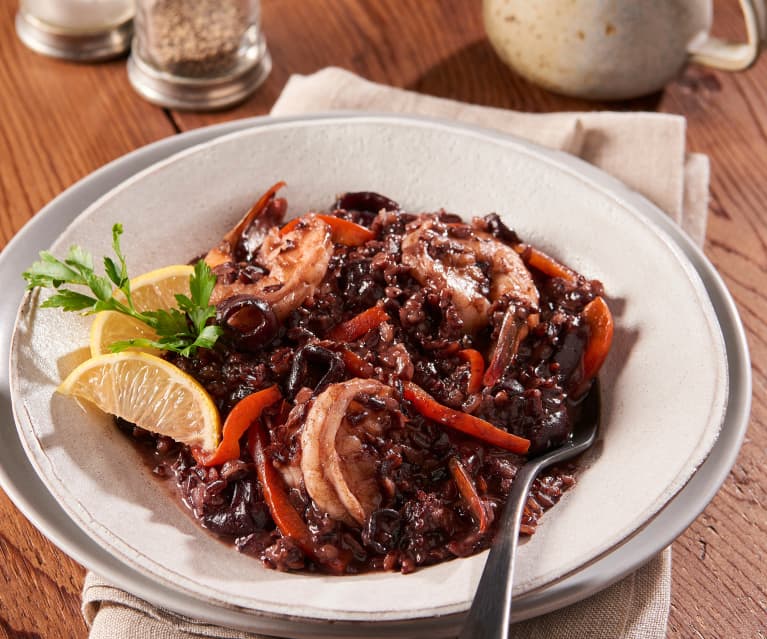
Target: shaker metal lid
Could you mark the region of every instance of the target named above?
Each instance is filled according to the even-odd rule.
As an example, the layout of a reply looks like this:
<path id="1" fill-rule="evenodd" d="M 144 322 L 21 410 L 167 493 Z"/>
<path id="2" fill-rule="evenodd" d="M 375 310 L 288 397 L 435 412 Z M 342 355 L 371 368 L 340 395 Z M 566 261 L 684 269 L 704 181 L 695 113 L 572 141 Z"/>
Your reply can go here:
<path id="1" fill-rule="evenodd" d="M 60 29 L 39 20 L 21 9 L 16 15 L 15 24 L 17 35 L 27 47 L 43 55 L 82 62 L 101 61 L 118 57 L 128 51 L 133 31 L 133 22 L 130 18 L 123 22 L 100 31 L 77 33 L 64 29 Z"/>
<path id="2" fill-rule="evenodd" d="M 255 91 L 271 72 L 272 62 L 264 36 L 260 33 L 253 55 L 243 56 L 232 70 L 224 74 L 205 77 L 185 77 L 156 69 L 140 57 L 135 42 L 127 66 L 129 80 L 136 91 L 150 102 L 165 107 L 186 110 L 216 110 L 232 106 L 242 101 Z"/>

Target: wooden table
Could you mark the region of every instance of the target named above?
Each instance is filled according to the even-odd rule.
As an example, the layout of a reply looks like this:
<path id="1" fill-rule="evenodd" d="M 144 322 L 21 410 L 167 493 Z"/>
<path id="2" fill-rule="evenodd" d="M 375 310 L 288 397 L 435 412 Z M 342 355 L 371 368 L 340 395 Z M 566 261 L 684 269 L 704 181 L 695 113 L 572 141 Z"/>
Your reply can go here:
<path id="1" fill-rule="evenodd" d="M 88 66 L 47 59 L 25 49 L 15 36 L 13 25 L 16 1 L 0 0 L 0 247 L 4 245 L 50 199 L 103 164 L 154 140 L 207 124 L 267 113 L 291 73 L 309 73 L 328 65 L 342 66 L 375 81 L 474 103 L 531 111 L 607 109 L 644 109 L 683 114 L 688 120 L 688 150 L 709 154 L 712 168 L 710 212 L 705 252 L 721 272 L 735 298 L 747 330 L 752 355 L 755 392 L 750 430 L 736 464 L 722 490 L 695 523 L 674 543 L 673 595 L 668 637 L 765 637 L 767 626 L 767 515 L 767 477 L 763 462 L 767 439 L 767 120 L 767 55 L 751 70 L 735 75 L 692 68 L 662 93 L 628 103 L 598 104 L 559 97 L 534 87 L 502 66 L 484 37 L 478 0 L 263 0 L 264 26 L 274 61 L 273 72 L 259 92 L 239 108 L 216 114 L 180 113 L 151 106 L 136 95 L 127 81 L 124 61 Z M 78 607 L 84 571 L 36 531 L 0 491 L 0 637 L 83 638 L 88 633 Z M 717 31 L 732 38 L 742 34 L 736 0 L 716 1 Z"/>

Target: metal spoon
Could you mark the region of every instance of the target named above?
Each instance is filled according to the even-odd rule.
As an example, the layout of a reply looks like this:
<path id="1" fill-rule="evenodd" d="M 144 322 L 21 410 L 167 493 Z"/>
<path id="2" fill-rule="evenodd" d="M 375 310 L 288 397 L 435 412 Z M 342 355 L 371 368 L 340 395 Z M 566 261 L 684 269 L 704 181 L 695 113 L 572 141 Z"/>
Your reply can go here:
<path id="1" fill-rule="evenodd" d="M 508 639 L 512 599 L 512 587 L 520 525 L 525 504 L 532 484 L 540 471 L 549 466 L 569 459 L 588 449 L 595 441 L 599 423 L 599 394 L 596 384 L 584 401 L 580 418 L 575 426 L 572 437 L 562 445 L 526 462 L 518 471 L 513 481 L 512 486 L 495 539 L 489 553 L 472 605 L 458 639 Z"/>

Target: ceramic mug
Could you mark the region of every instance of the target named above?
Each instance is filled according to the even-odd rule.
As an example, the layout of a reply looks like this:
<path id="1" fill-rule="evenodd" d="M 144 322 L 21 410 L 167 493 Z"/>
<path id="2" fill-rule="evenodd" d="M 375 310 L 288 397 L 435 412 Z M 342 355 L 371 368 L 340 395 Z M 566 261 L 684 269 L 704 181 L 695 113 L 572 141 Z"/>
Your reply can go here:
<path id="1" fill-rule="evenodd" d="M 764 21 L 767 17 L 764 0 L 740 0 L 747 36 L 747 43 L 730 43 L 711 37 L 712 0 L 538 0 L 483 0 L 483 16 L 489 40 L 502 58 L 510 67 L 531 81 L 557 93 L 592 99 L 624 99 L 655 92 L 677 76 L 688 62 L 729 70 L 741 70 L 751 65 L 759 55 Z"/>

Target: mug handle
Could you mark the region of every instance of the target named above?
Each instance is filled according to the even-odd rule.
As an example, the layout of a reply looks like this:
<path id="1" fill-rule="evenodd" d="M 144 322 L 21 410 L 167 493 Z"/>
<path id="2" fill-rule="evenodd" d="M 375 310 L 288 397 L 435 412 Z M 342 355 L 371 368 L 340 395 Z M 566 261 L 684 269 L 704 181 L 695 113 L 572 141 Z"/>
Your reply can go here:
<path id="1" fill-rule="evenodd" d="M 760 27 L 760 21 L 765 20 L 767 16 L 764 0 L 740 0 L 741 9 L 745 20 L 747 37 L 747 43 L 734 43 L 711 37 L 707 38 L 703 43 L 690 50 L 690 60 L 701 65 L 731 71 L 743 70 L 751 66 L 758 58 L 761 48 L 761 41 L 763 33 Z"/>

